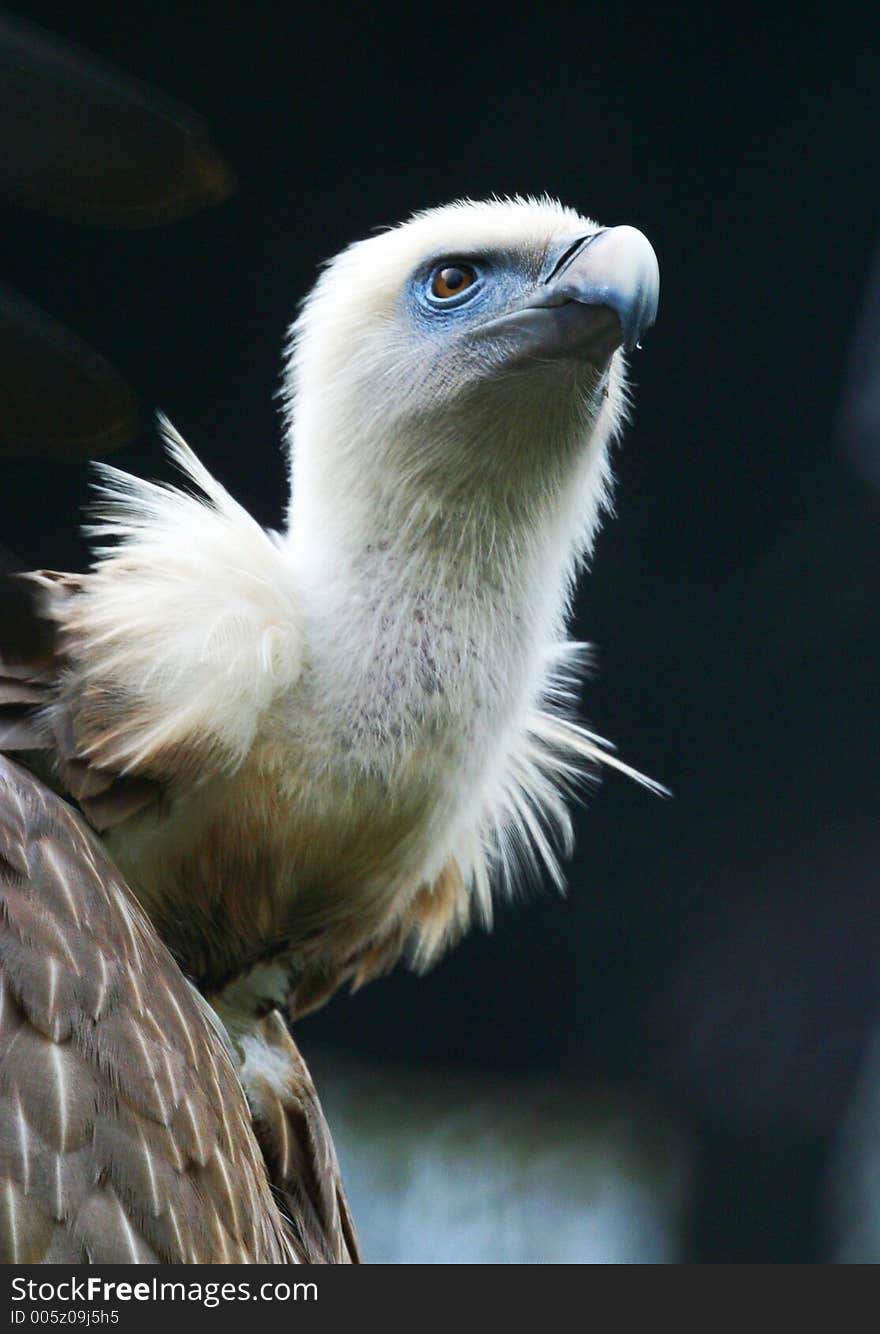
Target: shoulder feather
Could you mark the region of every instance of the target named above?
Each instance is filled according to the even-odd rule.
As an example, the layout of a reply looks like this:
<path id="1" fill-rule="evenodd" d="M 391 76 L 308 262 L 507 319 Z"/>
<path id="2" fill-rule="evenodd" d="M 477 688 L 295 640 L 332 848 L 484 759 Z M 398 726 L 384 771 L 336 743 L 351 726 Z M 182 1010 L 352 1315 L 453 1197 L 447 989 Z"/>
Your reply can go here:
<path id="1" fill-rule="evenodd" d="M 190 488 L 144 481 L 101 464 L 95 518 L 87 530 L 98 542 L 95 564 L 74 597 L 56 598 L 50 608 L 60 625 L 69 667 L 59 696 L 73 705 L 75 736 L 85 759 L 107 768 L 166 780 L 237 766 L 249 750 L 265 710 L 276 695 L 296 680 L 302 659 L 300 612 L 291 569 L 280 543 L 257 523 L 207 470 L 169 423 L 162 421 L 168 450 Z"/>

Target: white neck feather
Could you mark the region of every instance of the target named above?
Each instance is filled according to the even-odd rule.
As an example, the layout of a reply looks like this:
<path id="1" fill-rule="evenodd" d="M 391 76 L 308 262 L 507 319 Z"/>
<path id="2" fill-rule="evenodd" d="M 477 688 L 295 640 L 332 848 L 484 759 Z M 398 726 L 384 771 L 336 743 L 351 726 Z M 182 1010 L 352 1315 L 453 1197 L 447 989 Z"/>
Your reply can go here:
<path id="1" fill-rule="evenodd" d="M 588 555 L 608 492 L 608 437 L 616 422 L 600 408 L 587 436 L 535 461 L 530 456 L 532 423 L 523 421 L 520 439 L 494 439 L 490 430 L 471 440 L 389 443 L 358 434 L 363 467 L 339 466 L 339 451 L 322 451 L 317 434 L 304 437 L 301 417 L 293 459 L 293 495 L 286 544 L 302 598 L 307 659 L 323 733 L 333 754 L 355 756 L 364 769 L 379 775 L 393 802 L 396 789 L 413 783 L 413 756 L 419 757 L 419 779 L 429 784 L 443 835 L 434 824 L 430 843 L 437 863 L 424 869 L 428 877 L 438 872 L 452 851 L 467 873 L 487 878 L 486 847 L 493 842 L 503 862 L 516 844 L 552 864 L 549 846 L 510 805 L 511 793 L 526 787 L 525 804 L 540 807 L 540 819 L 559 824 L 563 843 L 569 827 L 553 783 L 565 781 L 563 765 L 552 778 L 551 750 L 577 749 L 581 760 L 595 757 L 598 748 L 588 735 L 535 739 L 547 720 L 541 710 L 558 692 L 559 668 L 572 670 L 574 647 L 563 640 L 569 596 L 578 564 Z M 463 459 L 497 472 L 489 485 L 457 484 Z M 422 460 L 409 478 L 375 465 L 387 453 Z M 534 486 L 510 475 L 533 466 Z M 488 890 L 480 908 L 488 916 Z M 521 831 L 509 838 L 511 822 Z"/>

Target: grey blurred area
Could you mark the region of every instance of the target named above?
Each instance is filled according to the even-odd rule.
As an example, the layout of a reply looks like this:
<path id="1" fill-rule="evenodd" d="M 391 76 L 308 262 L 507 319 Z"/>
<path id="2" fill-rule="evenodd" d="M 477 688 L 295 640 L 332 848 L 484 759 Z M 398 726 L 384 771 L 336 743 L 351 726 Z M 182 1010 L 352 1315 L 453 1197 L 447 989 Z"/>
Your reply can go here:
<path id="1" fill-rule="evenodd" d="M 555 1083 L 481 1077 L 443 1067 L 366 1067 L 338 1061 L 329 1053 L 308 1054 L 333 1131 L 366 1260 L 373 1263 L 495 1264 L 654 1264 L 679 1262 L 685 1259 L 690 1175 L 688 1152 L 681 1136 L 662 1115 L 640 1099 L 605 1090 L 564 1088 Z"/>
<path id="2" fill-rule="evenodd" d="M 840 427 L 846 449 L 858 473 L 876 487 L 880 487 L 880 245 L 875 255 L 871 276 L 858 312 L 855 334 L 851 345 L 848 383 L 843 405 Z"/>
<path id="3" fill-rule="evenodd" d="M 880 1020 L 867 1042 L 849 1100 L 838 1128 L 829 1167 L 828 1190 L 830 1244 L 833 1257 L 839 1263 L 880 1264 Z M 844 452 L 858 476 L 880 489 L 880 245 L 860 304 L 850 351 L 849 371 L 840 422 L 840 434 Z M 880 544 L 880 533 L 875 523 L 866 538 L 861 570 L 865 572 L 864 589 L 869 589 L 875 606 L 880 602 L 880 580 L 876 568 Z M 880 889 L 880 837 L 875 834 L 874 847 L 879 851 L 870 881 L 873 903 Z M 876 1003 L 871 1011 L 877 1015 Z"/>
<path id="4" fill-rule="evenodd" d="M 833 1258 L 837 1263 L 880 1264 L 880 1029 L 868 1050 L 848 1107 L 841 1121 L 831 1162 L 828 1185 L 831 1249 Z"/>

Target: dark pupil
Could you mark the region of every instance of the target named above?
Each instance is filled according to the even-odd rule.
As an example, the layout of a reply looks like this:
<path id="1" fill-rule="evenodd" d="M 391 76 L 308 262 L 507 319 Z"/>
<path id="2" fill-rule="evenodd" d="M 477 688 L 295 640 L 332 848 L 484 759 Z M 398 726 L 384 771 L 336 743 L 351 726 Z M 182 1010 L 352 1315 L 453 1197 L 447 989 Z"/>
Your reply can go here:
<path id="1" fill-rule="evenodd" d="M 453 267 L 441 271 L 440 278 L 443 285 L 450 291 L 456 291 L 464 285 L 466 281 L 466 275 L 461 269 Z"/>

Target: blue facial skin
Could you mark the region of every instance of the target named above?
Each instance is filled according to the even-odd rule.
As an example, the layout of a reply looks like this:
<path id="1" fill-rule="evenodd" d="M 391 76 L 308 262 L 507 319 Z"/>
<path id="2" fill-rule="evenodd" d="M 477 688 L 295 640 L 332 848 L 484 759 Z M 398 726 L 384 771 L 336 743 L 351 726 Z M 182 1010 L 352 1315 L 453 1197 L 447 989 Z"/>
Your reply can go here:
<path id="1" fill-rule="evenodd" d="M 657 297 L 656 260 L 643 236 L 642 270 L 624 265 L 618 275 L 603 266 L 603 254 L 614 256 L 614 242 L 625 229 L 601 229 L 593 233 L 565 238 L 555 245 L 553 254 L 496 251 L 479 254 L 438 254 L 425 261 L 411 277 L 407 290 L 408 313 L 420 336 L 430 338 L 442 359 L 445 351 L 479 355 L 487 372 L 520 370 L 553 362 L 576 363 L 603 374 L 618 346 L 634 347 L 643 328 L 653 323 Z M 438 296 L 431 286 L 437 274 L 447 267 L 473 270 L 475 281 L 448 296 Z"/>
<path id="2" fill-rule="evenodd" d="M 536 258 L 530 263 L 524 263 L 524 256 L 498 252 L 478 254 L 439 254 L 424 262 L 412 276 L 408 285 L 407 298 L 410 314 L 422 332 L 446 337 L 457 332 L 466 332 L 525 305 L 541 277 L 541 262 Z M 476 281 L 461 292 L 445 298 L 435 296 L 431 289 L 435 274 L 440 270 L 457 267 L 471 269 L 476 273 Z"/>

